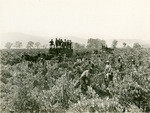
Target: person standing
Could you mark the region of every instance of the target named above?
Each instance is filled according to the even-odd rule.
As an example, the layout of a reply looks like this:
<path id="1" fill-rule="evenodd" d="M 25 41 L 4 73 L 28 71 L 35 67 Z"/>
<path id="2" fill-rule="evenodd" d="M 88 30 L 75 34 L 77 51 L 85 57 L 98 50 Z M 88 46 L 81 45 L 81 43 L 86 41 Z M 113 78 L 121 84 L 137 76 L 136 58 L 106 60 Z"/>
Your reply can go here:
<path id="1" fill-rule="evenodd" d="M 107 88 L 109 84 L 109 82 L 113 80 L 113 76 L 112 69 L 110 62 L 108 60 L 106 62 L 105 71 L 104 72 L 105 74 L 104 81 Z"/>
<path id="2" fill-rule="evenodd" d="M 50 42 L 49 42 L 50 44 L 50 48 L 53 48 L 54 44 L 54 42 L 52 38 Z"/>
<path id="3" fill-rule="evenodd" d="M 58 43 L 58 47 L 61 48 L 61 39 L 59 37 Z"/>
<path id="4" fill-rule="evenodd" d="M 67 42 L 65 38 L 64 41 L 64 48 L 67 48 Z"/>
<path id="5" fill-rule="evenodd" d="M 66 47 L 68 50 L 69 46 L 69 40 L 67 40 L 66 43 Z"/>
<path id="6" fill-rule="evenodd" d="M 69 48 L 72 49 L 72 41 L 70 39 L 69 44 Z"/>
<path id="7" fill-rule="evenodd" d="M 80 77 L 79 80 L 75 86 L 75 88 L 79 87 L 81 84 L 81 90 L 82 94 L 86 95 L 88 90 L 88 86 L 91 86 L 91 78 L 93 74 L 92 71 L 93 73 L 93 69 L 91 65 L 89 65 L 88 69 L 83 72 Z"/>
<path id="8" fill-rule="evenodd" d="M 122 81 L 123 79 L 124 74 L 123 71 L 124 71 L 123 67 L 124 69 L 123 60 L 119 55 L 117 65 L 117 70 L 120 76 L 119 77 Z"/>
<path id="9" fill-rule="evenodd" d="M 60 39 L 60 45 L 62 49 L 63 47 L 63 41 L 64 40 Z"/>
<path id="10" fill-rule="evenodd" d="M 136 64 L 134 59 L 132 59 L 131 62 L 131 71 L 134 79 L 135 78 L 136 78 L 137 73 L 137 69 Z"/>
<path id="11" fill-rule="evenodd" d="M 58 48 L 58 39 L 56 37 L 55 44 L 56 48 Z"/>

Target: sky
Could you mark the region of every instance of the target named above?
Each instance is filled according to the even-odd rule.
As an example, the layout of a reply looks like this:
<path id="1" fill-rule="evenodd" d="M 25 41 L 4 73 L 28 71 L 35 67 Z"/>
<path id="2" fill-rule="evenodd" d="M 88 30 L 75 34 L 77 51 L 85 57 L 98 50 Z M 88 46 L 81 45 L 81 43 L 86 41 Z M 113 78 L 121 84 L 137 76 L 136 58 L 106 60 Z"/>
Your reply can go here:
<path id="1" fill-rule="evenodd" d="M 70 37 L 71 40 L 74 37 L 78 37 L 86 39 L 91 38 L 102 38 L 107 40 L 112 39 L 131 39 L 138 40 L 140 39 L 150 43 L 150 0 L 0 0 L 0 34 L 1 48 L 3 44 L 9 41 L 14 41 L 18 40 L 18 37 L 9 38 L 5 36 L 8 34 L 21 33 L 40 37 L 45 40 L 50 37 Z M 28 40 L 23 38 L 23 37 L 19 37 L 20 40 L 24 42 Z"/>

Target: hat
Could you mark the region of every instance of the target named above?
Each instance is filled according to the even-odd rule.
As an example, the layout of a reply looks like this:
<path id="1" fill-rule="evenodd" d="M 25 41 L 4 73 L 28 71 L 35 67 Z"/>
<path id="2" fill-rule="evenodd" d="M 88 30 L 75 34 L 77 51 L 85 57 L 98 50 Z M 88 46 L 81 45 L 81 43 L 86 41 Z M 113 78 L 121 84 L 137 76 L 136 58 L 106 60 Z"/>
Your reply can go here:
<path id="1" fill-rule="evenodd" d="M 134 62 L 133 58 L 132 61 L 133 62 Z"/>
<path id="2" fill-rule="evenodd" d="M 109 63 L 108 59 L 106 62 L 107 63 Z"/>

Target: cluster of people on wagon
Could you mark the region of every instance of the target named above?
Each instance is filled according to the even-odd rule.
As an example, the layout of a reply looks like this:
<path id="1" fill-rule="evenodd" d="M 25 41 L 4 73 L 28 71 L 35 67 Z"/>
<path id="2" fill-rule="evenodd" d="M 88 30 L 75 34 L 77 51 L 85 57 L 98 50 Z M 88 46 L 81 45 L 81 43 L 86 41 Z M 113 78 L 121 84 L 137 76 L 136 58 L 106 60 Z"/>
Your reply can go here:
<path id="1" fill-rule="evenodd" d="M 50 44 L 50 48 L 63 48 L 72 49 L 72 41 L 70 40 L 63 39 L 65 40 L 59 38 L 58 40 L 56 37 L 55 43 L 52 38 L 51 41 L 49 42 Z"/>

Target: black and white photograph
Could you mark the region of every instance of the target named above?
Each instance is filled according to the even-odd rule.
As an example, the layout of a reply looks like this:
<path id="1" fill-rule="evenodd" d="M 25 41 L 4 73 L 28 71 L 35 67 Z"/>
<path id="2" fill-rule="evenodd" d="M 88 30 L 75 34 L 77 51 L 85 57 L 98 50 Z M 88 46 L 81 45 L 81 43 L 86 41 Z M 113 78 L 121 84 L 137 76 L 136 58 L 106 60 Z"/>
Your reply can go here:
<path id="1" fill-rule="evenodd" d="M 148 113 L 150 112 L 150 0 L 0 0 L 0 113 L 122 113 L 139 113 L 143 112 Z"/>

